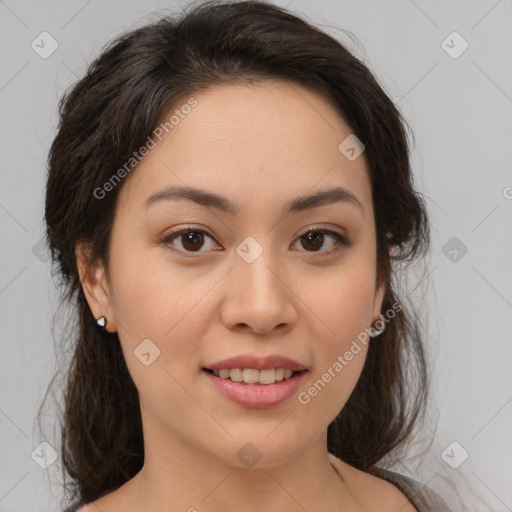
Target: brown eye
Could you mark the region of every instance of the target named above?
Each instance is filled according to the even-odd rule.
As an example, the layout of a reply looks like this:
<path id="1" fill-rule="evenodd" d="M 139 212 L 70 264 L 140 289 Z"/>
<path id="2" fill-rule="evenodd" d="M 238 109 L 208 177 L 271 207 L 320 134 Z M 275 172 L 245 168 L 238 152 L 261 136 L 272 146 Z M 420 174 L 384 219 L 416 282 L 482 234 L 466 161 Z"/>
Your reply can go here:
<path id="1" fill-rule="evenodd" d="M 181 242 L 181 248 L 176 249 L 184 252 L 206 252 L 204 251 L 200 251 L 203 247 L 207 238 L 214 240 L 209 234 L 202 230 L 193 229 L 184 229 L 171 234 L 162 240 L 162 244 L 171 245 L 175 246 L 175 242 Z"/>
<path id="2" fill-rule="evenodd" d="M 204 233 L 197 231 L 191 231 L 181 234 L 181 241 L 182 245 L 186 250 L 193 251 L 199 249 L 203 246 L 204 242 Z"/>
<path id="3" fill-rule="evenodd" d="M 304 247 L 309 250 L 317 251 L 321 249 L 324 243 L 324 237 L 325 239 L 324 233 L 318 232 L 310 232 L 305 235 L 303 235 L 302 239 L 306 243 L 302 242 Z"/>
<path id="4" fill-rule="evenodd" d="M 319 253 L 320 256 L 327 256 L 340 251 L 343 247 L 347 247 L 351 244 L 344 236 L 334 231 L 325 229 L 310 229 L 299 237 L 302 248 L 311 253 Z M 210 249 L 202 250 L 207 243 L 207 239 L 214 241 L 213 237 L 203 230 L 199 229 L 186 228 L 173 233 L 164 238 L 160 243 L 167 245 L 170 249 L 187 254 L 207 252 L 215 247 L 215 243 Z M 331 239 L 330 248 L 322 250 L 326 245 Z M 178 247 L 175 246 L 179 243 Z"/>
<path id="5" fill-rule="evenodd" d="M 303 247 L 309 252 L 320 252 L 323 254 L 321 255 L 334 253 L 349 245 L 348 241 L 345 237 L 338 233 L 330 230 L 309 230 L 300 237 L 302 247 Z M 332 245 L 335 249 L 321 250 L 325 243 L 330 238 L 335 241 Z"/>

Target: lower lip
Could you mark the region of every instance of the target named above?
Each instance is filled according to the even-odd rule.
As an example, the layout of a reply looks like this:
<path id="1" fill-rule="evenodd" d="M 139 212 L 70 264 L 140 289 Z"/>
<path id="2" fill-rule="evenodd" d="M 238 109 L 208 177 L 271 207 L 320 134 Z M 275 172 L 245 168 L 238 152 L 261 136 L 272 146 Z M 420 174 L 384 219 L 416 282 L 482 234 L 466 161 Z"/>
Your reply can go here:
<path id="1" fill-rule="evenodd" d="M 271 385 L 247 384 L 242 384 L 233 382 L 229 379 L 225 379 L 218 377 L 208 371 L 202 370 L 205 374 L 219 391 L 234 402 L 245 407 L 258 408 L 267 408 L 274 407 L 286 401 L 297 392 L 307 371 L 298 372 L 290 378 Z"/>

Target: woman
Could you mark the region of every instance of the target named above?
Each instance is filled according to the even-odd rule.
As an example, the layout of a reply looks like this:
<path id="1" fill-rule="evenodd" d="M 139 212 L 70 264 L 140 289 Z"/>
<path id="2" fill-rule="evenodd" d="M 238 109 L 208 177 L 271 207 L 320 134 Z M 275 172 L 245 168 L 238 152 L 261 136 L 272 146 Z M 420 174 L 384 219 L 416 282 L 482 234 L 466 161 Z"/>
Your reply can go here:
<path id="1" fill-rule="evenodd" d="M 207 2 L 190 8 L 179 20 L 168 16 L 123 35 L 113 41 L 61 101 L 59 129 L 50 151 L 45 216 L 50 247 L 80 321 L 66 390 L 61 452 L 64 466 L 72 480 L 70 511 L 201 511 L 240 510 L 447 511 L 445 503 L 427 486 L 383 467 L 397 459 L 425 410 L 427 377 L 421 335 L 392 280 L 396 264 L 416 259 L 428 249 L 428 219 L 421 196 L 414 190 L 404 120 L 365 65 L 337 41 L 286 10 L 266 3 L 249 1 L 232 3 Z"/>

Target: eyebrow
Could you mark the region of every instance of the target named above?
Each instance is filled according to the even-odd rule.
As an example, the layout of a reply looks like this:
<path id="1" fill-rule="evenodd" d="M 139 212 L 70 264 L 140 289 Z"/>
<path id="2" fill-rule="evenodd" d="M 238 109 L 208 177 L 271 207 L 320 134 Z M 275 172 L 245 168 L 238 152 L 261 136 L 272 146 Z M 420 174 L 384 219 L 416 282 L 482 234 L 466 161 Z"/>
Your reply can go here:
<path id="1" fill-rule="evenodd" d="M 162 201 L 177 200 L 186 200 L 191 201 L 202 206 L 211 207 L 236 216 L 240 209 L 239 205 L 220 195 L 204 190 L 197 188 L 185 186 L 174 186 L 157 192 L 148 197 L 144 202 L 143 209 L 146 210 L 151 206 Z M 347 189 L 340 187 L 336 187 L 319 191 L 311 195 L 301 196 L 289 201 L 285 206 L 283 210 L 283 215 L 303 211 L 308 209 L 341 202 L 355 206 L 361 213 L 364 217 L 364 207 L 357 197 Z"/>

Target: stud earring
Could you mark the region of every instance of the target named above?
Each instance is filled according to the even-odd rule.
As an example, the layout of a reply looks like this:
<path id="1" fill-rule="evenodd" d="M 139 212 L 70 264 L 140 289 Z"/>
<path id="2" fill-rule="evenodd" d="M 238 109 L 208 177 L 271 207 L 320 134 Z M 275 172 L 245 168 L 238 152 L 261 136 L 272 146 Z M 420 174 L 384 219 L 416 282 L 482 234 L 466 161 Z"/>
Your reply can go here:
<path id="1" fill-rule="evenodd" d="M 102 332 L 107 332 L 106 329 L 106 324 L 107 320 L 105 316 L 103 316 L 98 319 L 97 320 L 97 325 L 101 328 Z"/>
<path id="2" fill-rule="evenodd" d="M 380 321 L 382 324 L 382 325 L 381 329 L 377 329 L 377 328 L 373 326 L 370 327 L 370 337 L 374 338 L 378 336 L 384 332 L 386 326 L 385 322 L 382 321 L 380 317 L 375 323 L 374 325 L 377 326 L 377 325 Z"/>

